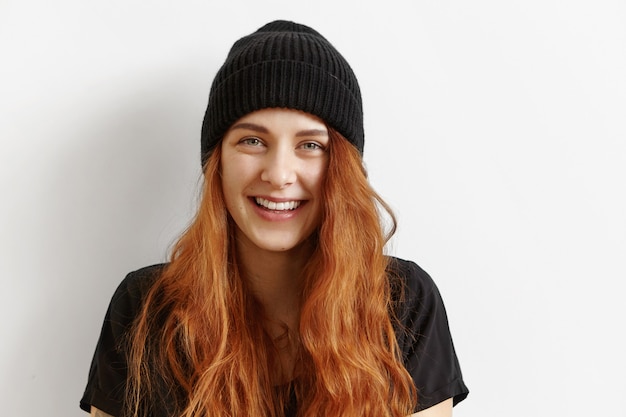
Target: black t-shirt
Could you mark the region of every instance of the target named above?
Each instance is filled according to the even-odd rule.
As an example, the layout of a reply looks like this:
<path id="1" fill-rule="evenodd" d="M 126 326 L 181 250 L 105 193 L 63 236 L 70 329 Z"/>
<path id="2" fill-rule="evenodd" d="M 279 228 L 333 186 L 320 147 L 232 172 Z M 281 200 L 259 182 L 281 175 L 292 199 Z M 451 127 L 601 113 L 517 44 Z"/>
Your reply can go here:
<path id="1" fill-rule="evenodd" d="M 425 409 L 451 397 L 455 405 L 466 397 L 469 391 L 464 383 L 450 333 L 445 308 L 438 289 L 429 275 L 413 262 L 392 258 L 389 267 L 390 277 L 397 277 L 394 298 L 403 293 L 402 301 L 395 300 L 397 316 L 404 331 L 397 331 L 397 340 L 404 359 L 404 365 L 412 377 L 418 390 L 419 410 Z M 115 417 L 121 416 L 126 385 L 127 369 L 125 353 L 120 350 L 121 342 L 139 311 L 144 296 L 164 266 L 160 264 L 140 269 L 127 275 L 114 294 L 107 311 L 91 365 L 86 388 L 79 406 L 89 412 L 91 405 Z M 404 291 L 397 291 L 402 286 Z"/>

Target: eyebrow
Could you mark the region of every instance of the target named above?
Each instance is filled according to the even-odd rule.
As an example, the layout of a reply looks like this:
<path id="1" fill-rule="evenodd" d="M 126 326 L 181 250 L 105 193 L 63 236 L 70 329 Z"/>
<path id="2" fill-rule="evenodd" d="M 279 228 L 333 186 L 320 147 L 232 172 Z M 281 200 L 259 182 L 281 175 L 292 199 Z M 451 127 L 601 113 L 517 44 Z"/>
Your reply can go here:
<path id="1" fill-rule="evenodd" d="M 297 132 L 296 135 L 297 137 L 308 136 L 328 136 L 328 132 L 326 130 L 318 129 L 308 129 L 310 130 L 305 130 Z"/>
<path id="2" fill-rule="evenodd" d="M 243 123 L 238 123 L 232 126 L 230 130 L 241 129 L 250 130 L 258 132 L 268 134 L 269 130 L 263 126 L 253 123 L 245 122 L 241 122 Z M 296 132 L 296 137 L 313 136 L 328 136 L 328 132 L 323 129 L 309 129 L 300 131 Z"/>
<path id="3" fill-rule="evenodd" d="M 249 123 L 243 122 L 232 126 L 230 130 L 239 129 L 243 129 L 256 131 L 260 133 L 269 133 L 269 132 L 265 127 L 253 123 Z"/>

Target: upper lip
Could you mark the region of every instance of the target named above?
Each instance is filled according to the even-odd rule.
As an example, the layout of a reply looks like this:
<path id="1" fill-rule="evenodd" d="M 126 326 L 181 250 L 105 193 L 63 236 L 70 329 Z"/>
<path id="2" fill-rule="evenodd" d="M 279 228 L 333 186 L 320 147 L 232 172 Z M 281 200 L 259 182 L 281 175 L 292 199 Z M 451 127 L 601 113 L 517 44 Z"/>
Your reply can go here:
<path id="1" fill-rule="evenodd" d="M 304 200 L 302 199 L 296 198 L 292 198 L 286 197 L 288 198 L 280 197 L 273 197 L 261 195 L 257 195 L 252 197 L 253 198 L 261 198 L 270 201 L 278 203 L 281 202 L 302 201 Z"/>

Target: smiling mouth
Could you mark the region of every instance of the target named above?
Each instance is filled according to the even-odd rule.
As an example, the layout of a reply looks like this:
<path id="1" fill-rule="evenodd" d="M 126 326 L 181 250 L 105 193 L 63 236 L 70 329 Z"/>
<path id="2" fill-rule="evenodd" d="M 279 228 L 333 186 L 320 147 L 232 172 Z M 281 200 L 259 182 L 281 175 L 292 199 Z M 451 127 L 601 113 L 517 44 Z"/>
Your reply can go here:
<path id="1" fill-rule="evenodd" d="M 276 202 L 272 201 L 259 197 L 255 197 L 254 199 L 257 205 L 266 209 L 276 211 L 289 211 L 294 210 L 300 206 L 302 202 L 301 200 L 297 200 L 280 202 Z"/>

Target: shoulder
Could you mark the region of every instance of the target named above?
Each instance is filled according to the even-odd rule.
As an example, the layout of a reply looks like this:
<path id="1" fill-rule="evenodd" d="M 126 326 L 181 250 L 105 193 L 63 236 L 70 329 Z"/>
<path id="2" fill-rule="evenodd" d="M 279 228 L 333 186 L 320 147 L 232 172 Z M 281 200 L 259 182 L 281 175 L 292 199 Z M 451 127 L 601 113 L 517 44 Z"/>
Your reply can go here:
<path id="1" fill-rule="evenodd" d="M 129 293 L 133 295 L 139 295 L 146 292 L 156 280 L 167 265 L 168 264 L 163 263 L 144 267 L 133 271 L 127 274 L 125 278 L 121 282 L 116 290 L 116 294 L 120 294 Z"/>
<path id="2" fill-rule="evenodd" d="M 128 273 L 118 286 L 112 297 L 110 305 L 110 314 L 112 318 L 116 318 L 121 320 L 128 319 L 132 320 L 139 309 L 144 298 L 161 274 L 167 264 L 154 264 Z"/>
<path id="3" fill-rule="evenodd" d="M 433 295 L 438 297 L 439 293 L 436 285 L 430 275 L 417 264 L 412 261 L 394 257 L 389 257 L 387 271 L 392 285 L 393 295 L 396 300 L 401 299 L 414 302 L 418 299 L 423 299 Z"/>
<path id="4" fill-rule="evenodd" d="M 92 405 L 113 415 L 121 415 L 124 392 L 123 388 L 126 382 L 128 335 L 145 297 L 160 275 L 166 264 L 159 264 L 139 269 L 129 273 L 119 284 L 112 297 L 105 316 L 96 348 L 90 368 L 88 383 L 80 403 L 82 409 L 88 411 Z M 106 414 L 95 412 L 98 416 Z"/>
<path id="5" fill-rule="evenodd" d="M 414 262 L 398 258 L 391 257 L 387 268 L 390 281 L 392 304 L 395 317 L 398 321 L 398 342 L 403 349 L 407 349 L 416 342 L 423 343 L 423 337 L 433 331 L 446 330 L 448 325 L 447 317 L 442 297 L 434 281 L 429 274 Z"/>
<path id="6" fill-rule="evenodd" d="M 413 379 L 418 392 L 421 410 L 431 407 L 449 398 L 453 398 L 455 404 L 467 397 L 468 390 L 463 381 L 462 375 L 449 327 L 446 311 L 442 297 L 433 279 L 423 269 L 413 262 L 396 258 L 390 258 L 388 269 L 392 293 L 392 304 L 395 314 L 396 336 L 405 367 Z"/>

